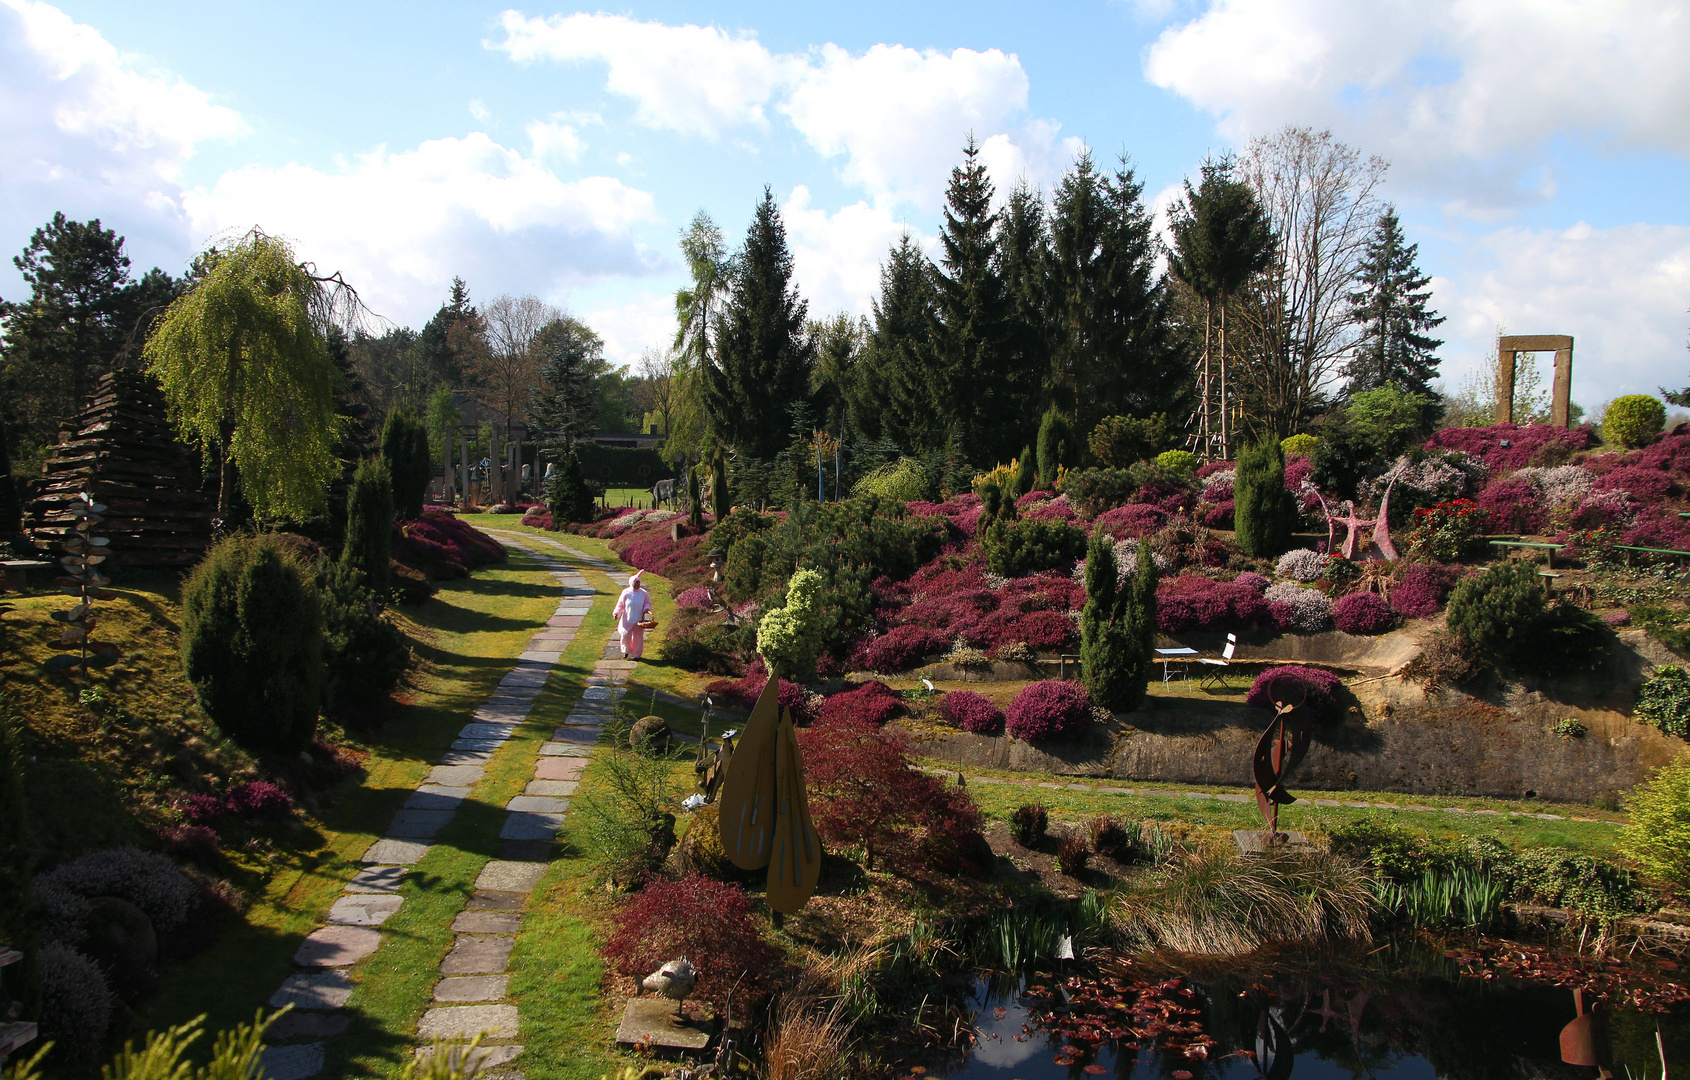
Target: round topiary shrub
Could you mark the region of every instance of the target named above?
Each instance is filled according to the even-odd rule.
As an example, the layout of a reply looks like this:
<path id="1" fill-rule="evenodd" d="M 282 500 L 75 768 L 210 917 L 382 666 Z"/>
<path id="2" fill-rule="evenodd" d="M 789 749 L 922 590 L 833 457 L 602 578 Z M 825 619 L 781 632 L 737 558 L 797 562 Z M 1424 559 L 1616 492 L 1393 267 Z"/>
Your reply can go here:
<path id="1" fill-rule="evenodd" d="M 1005 729 L 1005 712 L 984 696 L 974 691 L 958 690 L 946 693 L 940 700 L 940 713 L 947 722 L 963 731 L 985 735 L 997 735 Z"/>
<path id="2" fill-rule="evenodd" d="M 1005 728 L 1010 735 L 1025 740 L 1055 739 L 1074 736 L 1090 724 L 1090 699 L 1083 687 L 1076 683 L 1060 680 L 1046 680 L 1028 685 L 1014 699 L 1006 712 Z"/>
<path id="3" fill-rule="evenodd" d="M 1635 394 L 1621 396 L 1611 402 L 1602 417 L 1601 430 L 1604 441 L 1628 448 L 1638 448 L 1652 441 L 1665 424 L 1665 408 L 1661 401 L 1649 395 Z"/>
<path id="4" fill-rule="evenodd" d="M 103 1049 L 110 1024 L 113 1004 L 111 992 L 105 976 L 97 964 L 77 950 L 57 941 L 50 941 L 40 948 L 38 958 L 41 979 L 40 1032 L 42 1039 L 53 1041 L 57 1049 L 53 1057 L 69 1064 L 90 1066 Z"/>
<path id="5" fill-rule="evenodd" d="M 1155 460 L 1158 469 L 1167 472 L 1180 474 L 1189 476 L 1195 473 L 1199 463 L 1198 458 L 1193 453 L 1183 450 L 1169 450 L 1158 454 Z"/>
<path id="6" fill-rule="evenodd" d="M 1318 447 L 1320 442 L 1318 437 L 1308 433 L 1298 433 L 1281 440 L 1281 447 L 1284 454 L 1288 456 L 1294 455 L 1311 456 Z"/>
<path id="7" fill-rule="evenodd" d="M 1343 633 L 1362 635 L 1378 634 L 1390 629 L 1394 621 L 1393 614 L 1387 602 L 1373 592 L 1355 592 L 1340 598 L 1333 606 L 1333 617 L 1336 628 Z"/>

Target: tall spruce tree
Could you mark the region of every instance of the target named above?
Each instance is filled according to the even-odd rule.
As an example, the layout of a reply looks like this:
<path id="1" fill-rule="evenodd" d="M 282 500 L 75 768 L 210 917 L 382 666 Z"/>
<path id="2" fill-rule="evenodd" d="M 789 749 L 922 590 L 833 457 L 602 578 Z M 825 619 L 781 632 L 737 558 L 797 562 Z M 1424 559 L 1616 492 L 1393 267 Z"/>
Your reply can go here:
<path id="1" fill-rule="evenodd" d="M 1009 332 L 1009 348 L 1017 363 L 1031 376 L 1041 379 L 1050 366 L 1047 291 L 1049 240 L 1043 201 L 1038 192 L 1023 182 L 1012 189 L 999 216 L 996 246 L 997 272 L 1003 283 L 1012 314 Z"/>
<path id="2" fill-rule="evenodd" d="M 341 564 L 360 574 L 362 582 L 380 599 L 386 596 L 390 583 L 391 532 L 395 506 L 392 474 L 386 459 L 372 458 L 360 464 L 354 475 L 349 494 L 347 520 L 340 560 Z"/>
<path id="3" fill-rule="evenodd" d="M 1081 616 L 1081 667 L 1086 688 L 1096 702 L 1115 713 L 1136 709 L 1144 700 L 1151 671 L 1151 652 L 1154 630 L 1154 565 L 1149 560 L 1149 545 L 1142 543 L 1133 578 L 1121 583 L 1112 539 L 1099 533 L 1089 541 L 1085 569 L 1086 600 Z M 1147 601 L 1140 577 L 1149 579 L 1150 618 L 1146 620 L 1141 606 Z"/>
<path id="4" fill-rule="evenodd" d="M 1443 342 L 1426 335 L 1446 320 L 1430 309 L 1430 277 L 1421 273 L 1417 265 L 1418 244 L 1407 244 L 1393 206 L 1385 208 L 1367 245 L 1358 276 L 1359 289 L 1349 295 L 1353 321 L 1360 326 L 1362 336 L 1343 372 L 1349 378 L 1348 395 L 1394 385 L 1407 392 L 1436 398 L 1432 382 L 1438 375 L 1439 361 L 1435 353 Z"/>
<path id="5" fill-rule="evenodd" d="M 704 368 L 704 398 L 713 429 L 739 452 L 764 462 L 773 458 L 785 446 L 788 409 L 806 397 L 811 366 L 810 342 L 804 330 L 807 307 L 792 284 L 792 260 L 779 210 L 767 186 L 734 265 L 727 306 L 723 313 L 713 362 Z"/>
<path id="6" fill-rule="evenodd" d="M 608 372 L 609 366 L 603 355 L 603 342 L 599 335 L 575 318 L 567 316 L 547 323 L 536 336 L 534 348 L 539 360 L 540 389 L 530 398 L 529 418 L 542 432 L 548 448 L 571 453 L 577 439 L 591 433 L 596 422 L 600 397 L 597 380 Z"/>
<path id="7" fill-rule="evenodd" d="M 460 277 L 454 277 L 448 301 L 431 317 L 417 337 L 415 347 L 418 363 L 427 374 L 431 385 L 443 385 L 457 389 L 465 387 L 465 377 L 460 356 L 451 346 L 449 338 L 452 328 L 459 323 L 476 317 L 478 313 L 469 300 L 468 286 Z"/>
<path id="8" fill-rule="evenodd" d="M 935 393 L 933 375 L 936 368 L 934 341 L 938 301 L 934 268 L 908 232 L 893 246 L 881 272 L 881 294 L 873 305 L 873 324 L 859 364 L 860 373 L 850 384 L 849 406 L 857 429 L 872 439 L 886 439 L 902 450 L 933 451 L 945 445 L 945 430 L 933 422 L 929 407 Z"/>

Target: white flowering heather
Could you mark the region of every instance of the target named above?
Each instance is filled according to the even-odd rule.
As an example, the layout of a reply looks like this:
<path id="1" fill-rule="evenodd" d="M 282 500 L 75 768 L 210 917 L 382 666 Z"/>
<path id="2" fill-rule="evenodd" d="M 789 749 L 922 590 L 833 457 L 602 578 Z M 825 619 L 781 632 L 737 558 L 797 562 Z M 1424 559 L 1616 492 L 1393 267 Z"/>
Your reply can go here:
<path id="1" fill-rule="evenodd" d="M 1332 604 L 1328 597 L 1317 590 L 1304 588 L 1291 582 L 1282 582 L 1269 588 L 1263 596 L 1270 604 L 1279 603 L 1287 606 L 1291 613 L 1291 629 L 1307 633 L 1316 633 L 1332 628 Z"/>
<path id="2" fill-rule="evenodd" d="M 1637 506 L 1626 491 L 1616 489 L 1592 490 L 1579 503 L 1577 513 L 1581 515 L 1588 510 L 1600 511 L 1606 516 L 1619 519 L 1628 523 L 1635 517 Z"/>
<path id="3" fill-rule="evenodd" d="M 1140 537 L 1115 541 L 1114 546 L 1114 556 L 1117 568 L 1117 588 L 1123 587 L 1136 573 Z M 1152 551 L 1152 562 L 1159 576 L 1171 573 L 1175 567 L 1174 559 L 1163 553 Z M 1077 561 L 1072 574 L 1073 580 L 1083 585 L 1085 580 L 1085 559 Z"/>
<path id="4" fill-rule="evenodd" d="M 1204 502 L 1217 503 L 1234 497 L 1235 471 L 1230 469 L 1216 472 L 1205 478 L 1205 485 L 1201 497 Z"/>
<path id="5" fill-rule="evenodd" d="M 1465 457 L 1452 454 L 1453 461 L 1438 457 L 1428 457 L 1416 464 L 1406 455 L 1398 458 L 1391 468 L 1365 485 L 1363 489 L 1369 500 L 1376 501 L 1382 497 L 1393 479 L 1397 490 L 1412 493 L 1427 501 L 1445 501 L 1462 497 L 1483 480 L 1483 466 Z"/>
<path id="6" fill-rule="evenodd" d="M 59 1049 L 54 1053 L 85 1064 L 90 1063 L 103 1047 L 111 1019 L 112 996 L 105 977 L 96 963 L 70 946 L 50 941 L 40 948 L 38 955 L 41 984 L 41 1007 L 39 1021 L 43 1040 L 51 1039 Z"/>
<path id="7" fill-rule="evenodd" d="M 91 853 L 38 876 L 37 885 L 48 890 L 61 889 L 82 897 L 114 896 L 132 903 L 146 914 L 158 933 L 168 933 L 186 920 L 198 901 L 198 889 L 167 857 L 132 847 L 126 847 Z"/>
<path id="8" fill-rule="evenodd" d="M 1275 569 L 1278 576 L 1300 582 L 1308 582 L 1316 580 L 1321 576 L 1326 560 L 1325 556 L 1311 549 L 1304 548 L 1287 551 L 1276 562 Z"/>
<path id="9" fill-rule="evenodd" d="M 1555 508 L 1566 508 L 1578 505 L 1592 489 L 1597 476 L 1578 465 L 1564 465 L 1551 468 L 1529 467 L 1516 470 L 1514 478 L 1528 481 L 1542 493 L 1546 503 Z"/>
<path id="10" fill-rule="evenodd" d="M 987 588 L 994 591 L 1002 589 L 1008 583 L 1010 579 L 990 572 L 986 572 L 982 576 L 985 584 Z"/>

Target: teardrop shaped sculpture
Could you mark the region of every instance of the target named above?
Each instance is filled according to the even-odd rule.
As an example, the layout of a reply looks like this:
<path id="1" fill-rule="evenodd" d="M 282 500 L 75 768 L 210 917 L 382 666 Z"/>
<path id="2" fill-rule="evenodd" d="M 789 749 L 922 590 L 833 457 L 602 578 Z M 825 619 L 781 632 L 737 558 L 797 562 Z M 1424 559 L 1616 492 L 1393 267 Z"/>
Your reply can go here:
<path id="1" fill-rule="evenodd" d="M 721 841 L 728 859 L 741 869 L 754 870 L 769 865 L 775 813 L 775 757 L 779 723 L 777 672 L 770 669 L 768 681 L 753 708 L 728 764 L 720 795 L 718 815 Z"/>
<path id="2" fill-rule="evenodd" d="M 789 710 L 782 710 L 776 741 L 775 768 L 775 812 L 772 849 L 767 881 L 767 901 L 774 911 L 786 914 L 800 910 L 813 893 L 818 882 L 822 856 L 821 844 L 810 817 L 802 763 Z"/>

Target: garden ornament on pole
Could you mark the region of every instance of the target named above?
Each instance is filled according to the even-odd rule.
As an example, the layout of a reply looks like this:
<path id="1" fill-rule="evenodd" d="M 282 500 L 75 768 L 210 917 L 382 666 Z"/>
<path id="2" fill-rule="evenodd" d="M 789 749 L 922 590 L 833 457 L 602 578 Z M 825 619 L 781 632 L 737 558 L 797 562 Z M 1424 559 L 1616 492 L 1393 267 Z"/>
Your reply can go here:
<path id="1" fill-rule="evenodd" d="M 801 760 L 790 712 L 779 707 L 778 673 L 771 666 L 766 684 L 754 706 L 722 779 L 718 816 L 721 841 L 728 858 L 742 870 L 768 869 L 766 896 L 771 909 L 786 915 L 802 908 L 817 886 L 822 853 L 819 837 L 811 822 Z"/>
<path id="2" fill-rule="evenodd" d="M 92 528 L 102 523 L 106 506 L 95 502 L 90 494 L 82 491 L 68 508 L 76 520 L 72 531 L 61 544 L 66 554 L 59 560 L 67 573 L 56 580 L 63 592 L 79 598 L 80 603 L 68 610 L 51 612 L 52 619 L 66 624 L 56 645 L 59 649 L 74 650 L 49 659 L 44 666 L 51 672 L 80 666 L 86 679 L 88 667 L 102 668 L 110 666 L 120 658 L 119 650 L 110 643 L 92 641 L 89 636 L 96 622 L 93 611 L 94 600 L 114 600 L 116 595 L 103 587 L 111 582 L 96 567 L 107 559 L 108 538 L 92 535 Z"/>
<path id="3" fill-rule="evenodd" d="M 1267 824 L 1270 844 L 1281 842 L 1287 837 L 1278 830 L 1279 806 L 1297 801 L 1284 787 L 1285 780 L 1306 755 L 1312 734 L 1311 725 L 1306 712 L 1300 711 L 1307 699 L 1307 687 L 1298 679 L 1281 676 L 1270 681 L 1267 691 L 1276 715 L 1257 743 L 1252 759 L 1256 802 Z"/>

